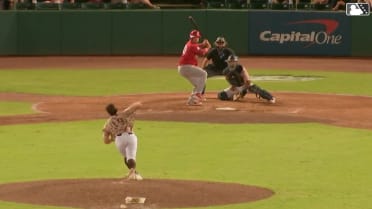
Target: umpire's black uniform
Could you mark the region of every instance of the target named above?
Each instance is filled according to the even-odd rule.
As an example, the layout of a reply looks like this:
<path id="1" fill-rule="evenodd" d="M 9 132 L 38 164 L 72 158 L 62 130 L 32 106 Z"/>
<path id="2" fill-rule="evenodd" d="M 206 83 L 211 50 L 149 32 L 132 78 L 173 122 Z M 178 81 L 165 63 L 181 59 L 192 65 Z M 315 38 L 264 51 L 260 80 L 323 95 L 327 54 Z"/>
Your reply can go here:
<path id="1" fill-rule="evenodd" d="M 208 60 L 212 60 L 212 63 L 207 65 L 207 66 L 203 69 L 207 71 L 209 77 L 220 75 L 223 75 L 222 71 L 227 67 L 227 63 L 226 62 L 227 58 L 231 55 L 234 55 L 234 51 L 231 49 L 226 47 L 224 48 L 220 48 L 214 47 L 210 49 L 206 56 L 206 57 Z"/>

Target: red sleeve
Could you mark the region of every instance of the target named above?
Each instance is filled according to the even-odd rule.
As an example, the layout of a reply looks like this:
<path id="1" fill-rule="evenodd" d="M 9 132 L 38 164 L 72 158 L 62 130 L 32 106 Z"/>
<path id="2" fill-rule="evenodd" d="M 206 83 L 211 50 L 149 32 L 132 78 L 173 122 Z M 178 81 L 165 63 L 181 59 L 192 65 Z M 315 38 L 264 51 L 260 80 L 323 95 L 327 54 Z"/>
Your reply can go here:
<path id="1" fill-rule="evenodd" d="M 196 47 L 197 51 L 195 53 L 200 56 L 204 56 L 208 51 L 208 48 L 200 48 L 199 45 Z"/>
<path id="2" fill-rule="evenodd" d="M 189 64 L 197 66 L 198 65 L 196 57 L 196 55 L 200 56 L 204 56 L 207 53 L 208 49 L 204 48 L 203 49 L 199 47 L 199 44 L 197 44 L 191 43 L 190 41 L 188 42 L 187 42 L 183 50 L 182 55 L 179 62 L 180 65 L 184 65 Z"/>

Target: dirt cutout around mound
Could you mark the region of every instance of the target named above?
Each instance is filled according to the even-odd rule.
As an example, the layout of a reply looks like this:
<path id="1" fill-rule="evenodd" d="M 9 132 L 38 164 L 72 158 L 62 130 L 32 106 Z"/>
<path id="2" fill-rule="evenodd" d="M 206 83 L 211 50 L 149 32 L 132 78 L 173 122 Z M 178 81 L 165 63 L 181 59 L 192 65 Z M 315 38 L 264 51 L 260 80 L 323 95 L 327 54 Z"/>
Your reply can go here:
<path id="1" fill-rule="evenodd" d="M 13 183 L 0 185 L 0 200 L 19 202 L 31 204 L 80 208 L 89 209 L 116 209 L 123 208 L 123 203 L 126 208 L 143 208 L 150 209 L 192 207 L 202 207 L 207 206 L 232 204 L 255 201 L 267 198 L 273 195 L 273 191 L 266 189 L 252 186 L 230 183 L 222 183 L 198 181 L 147 179 L 140 181 L 124 181 L 116 179 L 79 179 L 75 180 L 54 180 Z M 145 204 L 126 204 L 125 197 L 146 197 Z"/>

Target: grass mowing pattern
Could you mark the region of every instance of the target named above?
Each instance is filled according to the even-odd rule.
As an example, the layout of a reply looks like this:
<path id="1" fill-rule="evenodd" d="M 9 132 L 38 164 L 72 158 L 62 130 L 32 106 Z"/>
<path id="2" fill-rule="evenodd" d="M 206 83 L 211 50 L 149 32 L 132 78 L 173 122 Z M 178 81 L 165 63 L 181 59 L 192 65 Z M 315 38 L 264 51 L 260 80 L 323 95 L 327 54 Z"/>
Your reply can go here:
<path id="1" fill-rule="evenodd" d="M 31 114 L 36 112 L 31 109 L 32 105 L 31 103 L 23 102 L 8 102 L 0 101 L 0 116 L 18 115 L 21 114 Z"/>
<path id="2" fill-rule="evenodd" d="M 89 96 L 113 95 L 164 92 L 189 92 L 192 86 L 182 77 L 178 73 L 176 69 L 160 70 L 129 70 L 108 69 L 104 70 L 8 70 L 0 70 L 0 92 L 14 92 L 35 93 L 56 95 Z M 328 93 L 367 95 L 372 95 L 372 86 L 370 81 L 372 80 L 372 74 L 360 73 L 350 73 L 310 71 L 291 71 L 285 70 L 281 71 L 259 70 L 259 71 L 252 69 L 249 74 L 256 75 L 270 75 L 321 76 L 325 79 L 304 82 L 282 81 L 261 81 L 256 83 L 264 88 L 274 92 L 279 91 Z M 227 82 L 223 80 L 210 78 L 207 82 L 207 90 L 212 91 L 222 90 L 228 86 Z"/>

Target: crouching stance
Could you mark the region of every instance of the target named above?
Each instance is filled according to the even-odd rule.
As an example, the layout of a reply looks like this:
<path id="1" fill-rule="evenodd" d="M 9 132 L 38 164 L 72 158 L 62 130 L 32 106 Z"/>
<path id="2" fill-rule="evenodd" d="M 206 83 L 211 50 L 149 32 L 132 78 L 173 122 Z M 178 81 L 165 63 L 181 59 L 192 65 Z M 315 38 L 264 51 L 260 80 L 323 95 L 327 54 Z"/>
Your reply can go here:
<path id="1" fill-rule="evenodd" d="M 249 92 L 256 94 L 256 97 L 265 99 L 271 103 L 275 103 L 275 98 L 267 91 L 254 84 L 250 81 L 248 72 L 243 66 L 238 63 L 238 57 L 231 54 L 226 61 L 228 65 L 223 71 L 223 75 L 224 74 L 227 81 L 231 86 L 218 93 L 217 97 L 221 100 L 232 100 L 236 101 L 242 98 Z"/>
<path id="2" fill-rule="evenodd" d="M 142 177 L 137 173 L 136 168 L 137 139 L 137 137 L 133 131 L 133 129 L 135 118 L 135 112 L 143 105 L 139 102 L 137 102 L 132 104 L 128 107 L 122 111 L 118 113 L 117 108 L 113 104 L 109 104 L 106 106 L 106 110 L 110 116 L 106 122 L 103 129 L 103 140 L 105 144 L 109 144 L 115 142 L 116 147 L 123 157 L 125 164 L 129 170 L 128 175 L 124 178 L 131 180 L 142 180 Z"/>

